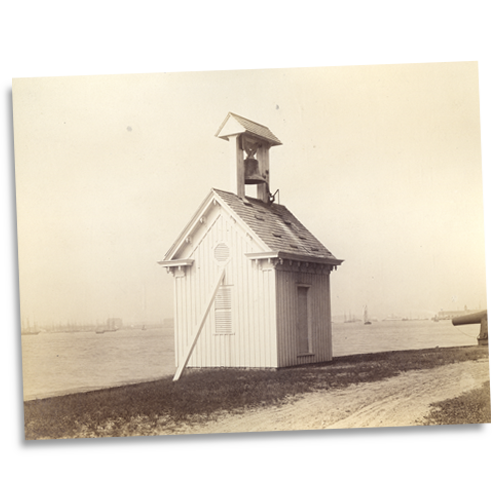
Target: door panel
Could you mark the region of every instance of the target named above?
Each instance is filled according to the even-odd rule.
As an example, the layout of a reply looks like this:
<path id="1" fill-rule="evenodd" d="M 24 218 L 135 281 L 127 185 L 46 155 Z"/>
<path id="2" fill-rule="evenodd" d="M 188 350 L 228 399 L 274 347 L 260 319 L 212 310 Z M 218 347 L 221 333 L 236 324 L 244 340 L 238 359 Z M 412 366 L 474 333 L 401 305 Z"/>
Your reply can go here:
<path id="1" fill-rule="evenodd" d="M 299 354 L 309 353 L 309 334 L 308 305 L 308 288 L 304 287 L 298 287 L 298 319 L 297 324 L 298 344 Z"/>

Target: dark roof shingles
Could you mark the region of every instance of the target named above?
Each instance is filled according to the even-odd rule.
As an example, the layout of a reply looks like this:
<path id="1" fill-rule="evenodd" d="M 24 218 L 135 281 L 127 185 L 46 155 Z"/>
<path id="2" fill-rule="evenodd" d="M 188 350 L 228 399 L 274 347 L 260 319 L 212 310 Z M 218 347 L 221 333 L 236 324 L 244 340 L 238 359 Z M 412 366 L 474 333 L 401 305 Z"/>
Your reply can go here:
<path id="1" fill-rule="evenodd" d="M 263 125 L 259 124 L 241 116 L 234 113 L 230 113 L 247 131 L 256 135 L 266 138 L 272 142 L 279 144 L 282 142 L 271 132 L 269 128 Z"/>
<path id="2" fill-rule="evenodd" d="M 334 255 L 323 245 L 319 241 L 285 206 L 277 204 L 267 204 L 257 199 L 247 198 L 245 202 L 236 195 L 231 193 L 215 189 L 214 190 L 223 200 L 257 235 L 274 252 L 284 252 L 304 257 L 335 259 Z"/>

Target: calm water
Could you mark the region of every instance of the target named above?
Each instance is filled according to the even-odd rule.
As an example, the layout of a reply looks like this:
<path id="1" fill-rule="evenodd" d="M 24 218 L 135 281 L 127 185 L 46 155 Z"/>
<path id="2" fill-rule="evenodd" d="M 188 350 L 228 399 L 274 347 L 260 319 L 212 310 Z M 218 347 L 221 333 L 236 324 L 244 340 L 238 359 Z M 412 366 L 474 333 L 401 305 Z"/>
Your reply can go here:
<path id="1" fill-rule="evenodd" d="M 133 382 L 162 378 L 175 372 L 173 328 L 144 330 L 125 330 L 100 334 L 92 332 L 70 333 L 41 333 L 37 335 L 22 336 L 23 376 L 24 400 L 120 385 Z"/>
<path id="2" fill-rule="evenodd" d="M 376 352 L 405 350 L 441 347 L 476 345 L 479 332 L 480 325 L 468 325 L 457 327 L 453 326 L 450 321 L 435 322 L 431 321 L 381 321 L 366 325 L 359 323 L 332 323 L 333 343 L 333 350 L 334 356 L 338 356 Z"/>
<path id="3" fill-rule="evenodd" d="M 24 399 L 27 400 L 100 388 L 116 386 L 134 382 L 156 379 L 171 375 L 175 372 L 173 328 L 145 330 L 126 330 L 97 334 L 92 332 L 72 333 L 42 333 L 32 336 L 22 336 L 23 374 Z M 360 323 L 332 324 L 334 356 L 339 356 L 362 353 L 466 345 L 476 345 L 476 338 L 479 332 L 479 325 L 453 327 L 450 322 L 412 321 L 376 322 L 371 325 L 364 325 Z"/>

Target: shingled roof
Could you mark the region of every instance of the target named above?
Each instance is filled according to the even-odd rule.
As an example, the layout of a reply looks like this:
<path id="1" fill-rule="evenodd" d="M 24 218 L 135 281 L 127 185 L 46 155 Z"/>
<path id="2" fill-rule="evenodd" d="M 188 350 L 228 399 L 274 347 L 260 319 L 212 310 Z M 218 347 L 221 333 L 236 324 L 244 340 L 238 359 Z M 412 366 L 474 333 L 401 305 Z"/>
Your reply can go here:
<path id="1" fill-rule="evenodd" d="M 321 262 L 339 266 L 343 261 L 336 258 L 284 205 L 274 203 L 268 204 L 253 198 L 240 199 L 236 194 L 216 189 L 212 189 L 264 243 L 271 251 L 275 252 L 284 258 L 297 258 L 302 261 Z"/>
<path id="2" fill-rule="evenodd" d="M 281 141 L 273 134 L 269 128 L 265 126 L 236 114 L 231 112 L 230 111 L 215 135 L 228 141 L 226 134 L 220 132 L 222 132 L 227 123 L 232 117 L 244 130 L 241 130 L 240 133 L 247 132 L 255 136 L 266 139 L 271 145 L 282 145 Z"/>

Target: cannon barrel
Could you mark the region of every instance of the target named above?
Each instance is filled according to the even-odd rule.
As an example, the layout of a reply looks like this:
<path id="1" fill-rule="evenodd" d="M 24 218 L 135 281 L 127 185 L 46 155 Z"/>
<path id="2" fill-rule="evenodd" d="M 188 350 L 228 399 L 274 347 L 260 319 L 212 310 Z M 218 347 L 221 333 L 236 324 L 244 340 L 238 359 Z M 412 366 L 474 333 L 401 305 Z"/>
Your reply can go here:
<path id="1" fill-rule="evenodd" d="M 465 315 L 452 318 L 452 324 L 456 326 L 458 325 L 477 324 L 481 324 L 483 318 L 487 318 L 487 310 L 483 310 L 478 312 Z"/>

